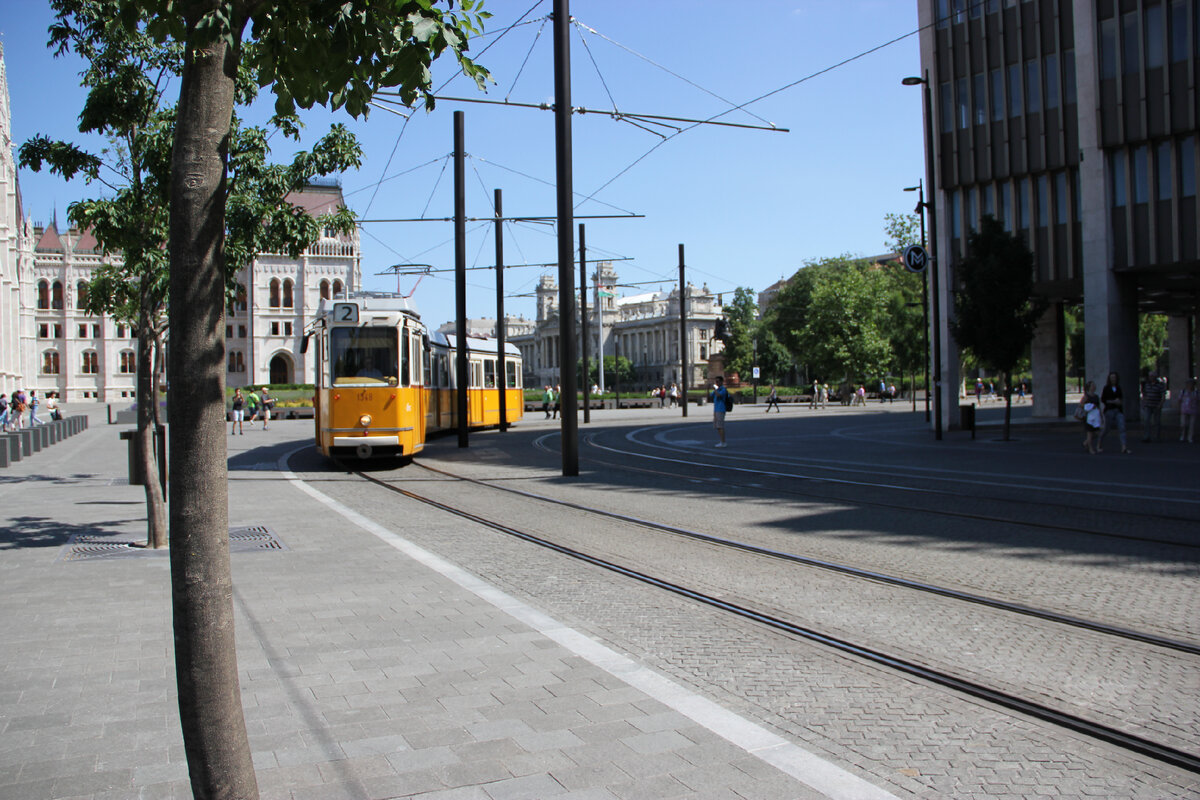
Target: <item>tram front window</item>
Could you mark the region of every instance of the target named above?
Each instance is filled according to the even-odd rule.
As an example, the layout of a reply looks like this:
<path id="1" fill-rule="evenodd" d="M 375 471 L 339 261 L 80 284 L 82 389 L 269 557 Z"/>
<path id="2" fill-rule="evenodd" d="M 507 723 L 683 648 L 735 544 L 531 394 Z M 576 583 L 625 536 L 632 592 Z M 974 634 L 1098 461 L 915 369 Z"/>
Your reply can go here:
<path id="1" fill-rule="evenodd" d="M 367 328 L 334 328 L 331 333 L 330 346 L 333 385 L 377 384 L 396 385 L 398 373 L 398 337 L 395 328 Z"/>

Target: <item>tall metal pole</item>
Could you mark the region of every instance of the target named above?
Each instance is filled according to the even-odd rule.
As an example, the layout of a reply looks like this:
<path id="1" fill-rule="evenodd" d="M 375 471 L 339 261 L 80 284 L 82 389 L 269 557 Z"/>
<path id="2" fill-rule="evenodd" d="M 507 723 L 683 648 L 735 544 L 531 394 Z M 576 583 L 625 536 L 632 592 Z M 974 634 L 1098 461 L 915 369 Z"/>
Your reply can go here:
<path id="1" fill-rule="evenodd" d="M 589 342 L 590 332 L 588 328 L 587 317 L 588 311 L 587 298 L 588 284 L 586 276 L 586 253 L 585 224 L 580 223 L 578 227 L 579 231 L 579 259 L 580 281 L 579 287 L 580 299 L 580 356 L 582 368 L 583 418 L 585 425 L 590 423 L 590 394 Z"/>
<path id="2" fill-rule="evenodd" d="M 925 423 L 931 422 L 930 401 L 932 388 L 929 381 L 930 345 L 929 318 L 929 278 L 927 274 L 922 281 L 922 300 L 924 343 L 924 381 L 926 390 L 925 395 Z M 926 234 L 925 212 L 926 208 L 923 188 L 924 184 L 923 179 L 918 185 L 919 199 L 918 205 L 921 223 L 921 239 L 922 249 L 928 253 Z M 932 272 L 932 266 L 927 267 L 927 272 Z"/>
<path id="3" fill-rule="evenodd" d="M 923 85 L 923 101 L 925 120 L 926 167 L 927 176 L 926 181 L 930 187 L 930 243 L 929 258 L 931 274 L 933 341 L 933 357 L 934 415 L 935 438 L 940 441 L 943 437 L 943 419 L 942 406 L 943 400 L 941 348 L 940 279 L 940 261 L 936 255 L 938 245 L 937 230 L 936 184 L 935 177 L 933 113 L 932 97 L 929 71 L 925 69 Z"/>
<path id="4" fill-rule="evenodd" d="M 574 254 L 573 229 L 573 193 L 570 70 L 570 17 L 568 0 L 554 0 L 553 12 L 554 20 L 555 128 L 556 158 L 556 174 L 560 339 L 562 473 L 566 477 L 579 476 L 578 432 L 578 406 L 576 378 L 575 313 L 573 266 Z"/>
<path id="5" fill-rule="evenodd" d="M 465 150 L 464 113 L 456 110 L 453 115 L 454 145 L 454 215 L 455 249 L 456 351 L 456 405 L 458 437 L 458 448 L 468 448 L 468 368 L 467 351 L 466 278 L 466 222 L 465 199 Z"/>
<path id="6" fill-rule="evenodd" d="M 497 187 L 494 191 L 494 201 L 496 221 L 495 226 L 497 328 L 498 373 L 497 378 L 499 390 L 499 431 L 507 432 L 507 396 L 508 390 L 506 348 L 506 327 L 504 301 L 503 225 L 502 200 L 502 190 Z"/>
<path id="7" fill-rule="evenodd" d="M 600 265 L 597 263 L 596 282 L 596 292 L 595 305 L 597 316 L 598 346 L 598 386 L 601 393 L 605 392 L 604 339 L 602 291 L 600 276 Z"/>
<path id="8" fill-rule="evenodd" d="M 680 390 L 682 411 L 683 418 L 688 416 L 688 363 L 687 320 L 687 306 L 685 270 L 684 243 L 679 243 L 678 248 L 680 318 L 680 344 L 681 366 Z"/>
<path id="9" fill-rule="evenodd" d="M 620 410 L 620 338 L 619 334 L 615 332 L 614 339 L 614 351 L 615 355 L 614 360 L 615 363 L 613 380 L 616 400 L 615 409 Z"/>

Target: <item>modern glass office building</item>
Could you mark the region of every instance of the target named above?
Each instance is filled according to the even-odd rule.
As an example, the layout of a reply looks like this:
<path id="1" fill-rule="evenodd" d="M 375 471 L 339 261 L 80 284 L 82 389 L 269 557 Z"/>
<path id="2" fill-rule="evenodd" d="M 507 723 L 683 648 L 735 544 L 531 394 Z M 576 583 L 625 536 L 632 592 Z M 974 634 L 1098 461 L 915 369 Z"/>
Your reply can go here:
<path id="1" fill-rule="evenodd" d="M 1197 306 L 1200 299 L 1200 236 L 1196 192 L 1196 164 L 1200 154 L 1197 84 L 1200 80 L 1200 2 L 1196 0 L 919 0 L 922 63 L 932 90 L 942 308 L 951 309 L 955 269 L 965 252 L 967 232 L 989 213 L 1026 240 L 1036 256 L 1036 290 L 1052 302 L 1033 345 L 1034 380 L 1036 391 L 1035 414 L 1062 415 L 1065 382 L 1063 307 L 1068 304 L 1084 305 L 1086 377 L 1100 381 L 1113 368 L 1126 376 L 1125 386 L 1134 387 L 1138 364 L 1138 312 L 1168 314 L 1171 386 L 1194 374 Z M 958 370 L 952 342 L 943 323 L 944 384 L 957 386 Z"/>

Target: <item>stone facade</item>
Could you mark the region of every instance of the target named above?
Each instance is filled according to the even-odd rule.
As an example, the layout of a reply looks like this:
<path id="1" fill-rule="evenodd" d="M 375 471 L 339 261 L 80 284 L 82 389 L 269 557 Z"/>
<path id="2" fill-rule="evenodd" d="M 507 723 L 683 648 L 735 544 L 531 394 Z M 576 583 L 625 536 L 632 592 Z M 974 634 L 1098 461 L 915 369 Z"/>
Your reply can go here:
<path id="1" fill-rule="evenodd" d="M 638 390 L 680 382 L 682 374 L 679 348 L 680 326 L 679 289 L 617 297 L 618 277 L 610 262 L 601 262 L 592 280 L 601 290 L 594 292 L 588 303 L 588 354 L 593 361 L 601 350 L 605 356 L 619 355 L 632 363 L 637 375 L 637 385 L 629 389 Z M 524 363 L 526 388 L 561 383 L 562 366 L 559 362 L 560 344 L 557 283 L 550 275 L 542 277 L 536 290 L 537 314 L 535 321 L 520 320 L 515 327 L 511 320 L 507 331 L 508 340 L 520 349 Z M 713 339 L 717 319 L 723 312 L 719 298 L 704 287 L 687 284 L 688 386 L 696 386 L 706 379 L 710 356 L 722 349 L 722 343 Z"/>

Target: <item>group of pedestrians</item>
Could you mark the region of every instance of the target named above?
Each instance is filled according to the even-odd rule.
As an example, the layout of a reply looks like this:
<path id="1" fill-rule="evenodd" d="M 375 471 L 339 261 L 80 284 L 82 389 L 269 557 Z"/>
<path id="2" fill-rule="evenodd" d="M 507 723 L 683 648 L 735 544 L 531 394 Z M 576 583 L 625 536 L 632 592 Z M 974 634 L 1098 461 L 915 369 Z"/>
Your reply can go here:
<path id="1" fill-rule="evenodd" d="M 542 400 L 542 409 L 547 419 L 553 418 L 557 418 L 560 410 L 560 403 L 561 391 L 558 385 L 552 387 L 548 385 L 544 385 Z"/>
<path id="2" fill-rule="evenodd" d="M 1128 446 L 1125 413 L 1125 398 L 1118 372 L 1109 372 L 1104 388 L 1097 394 L 1094 380 L 1087 383 L 1074 416 L 1084 423 L 1085 435 L 1083 446 L 1092 454 L 1103 452 L 1103 441 L 1109 431 L 1116 430 L 1122 454 L 1133 453 Z M 1167 388 L 1165 381 L 1152 370 L 1140 387 L 1140 406 L 1143 423 L 1143 442 L 1161 441 L 1162 412 L 1166 404 Z M 1178 396 L 1181 428 L 1178 441 L 1194 443 L 1197 416 L 1200 411 L 1200 400 L 1195 379 L 1189 379 Z"/>
<path id="3" fill-rule="evenodd" d="M 14 432 L 23 428 L 43 424 L 47 421 L 37 416 L 42 403 L 35 389 L 28 390 L 16 389 L 10 398 L 7 393 L 0 393 L 0 432 Z M 52 391 L 45 395 L 45 407 L 49 421 L 56 421 L 62 418 L 58 405 L 58 392 Z"/>
<path id="4" fill-rule="evenodd" d="M 263 430 L 267 430 L 275 400 L 269 393 L 268 388 L 264 386 L 259 394 L 252 389 L 249 394 L 244 396 L 240 388 L 236 389 L 231 402 L 232 422 L 231 435 L 244 435 L 244 423 L 249 422 L 253 428 L 253 422 L 261 418 Z"/>

